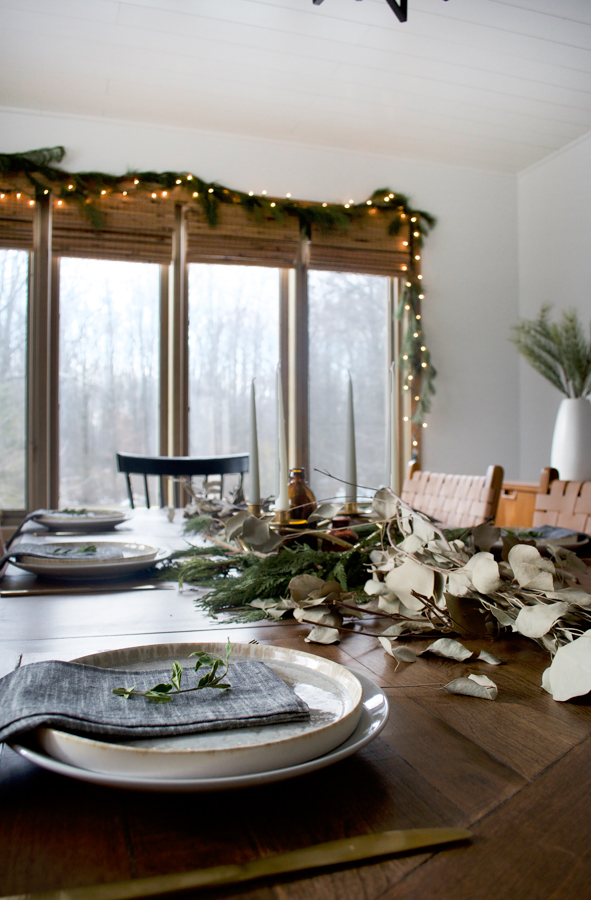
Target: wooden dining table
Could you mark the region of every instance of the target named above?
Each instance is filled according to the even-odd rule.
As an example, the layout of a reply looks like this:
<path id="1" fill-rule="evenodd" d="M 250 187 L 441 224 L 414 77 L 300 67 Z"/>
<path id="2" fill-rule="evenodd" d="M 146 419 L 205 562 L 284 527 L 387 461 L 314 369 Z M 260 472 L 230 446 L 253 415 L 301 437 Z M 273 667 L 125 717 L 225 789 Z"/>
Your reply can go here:
<path id="1" fill-rule="evenodd" d="M 60 591 L 46 595 L 0 596 L 0 676 L 35 660 L 75 658 L 93 652 L 153 643 L 199 643 L 229 638 L 234 643 L 253 641 L 304 650 L 338 662 L 373 679 L 388 696 L 390 719 L 377 739 L 356 754 L 329 767 L 290 780 L 221 792 L 189 793 L 152 793 L 93 785 L 42 770 L 0 744 L 0 896 L 23 894 L 179 872 L 233 862 L 241 863 L 335 839 L 388 830 L 440 826 L 470 828 L 472 841 L 377 860 L 270 878 L 245 885 L 211 889 L 190 896 L 260 900 L 424 900 L 532 900 L 591 897 L 591 705 L 587 697 L 560 704 L 541 689 L 541 676 L 551 659 L 533 641 L 510 635 L 493 643 L 464 641 L 470 649 L 488 648 L 504 661 L 497 667 L 425 657 L 412 664 L 396 663 L 371 635 L 349 634 L 337 645 L 305 644 L 308 628 L 292 621 L 243 624 L 212 618 L 195 603 L 195 593 L 164 584 L 149 590 L 131 590 L 136 582 L 114 583 L 111 591 L 83 594 Z M 118 529 L 118 539 L 145 539 L 173 549 L 184 546 L 180 513 L 170 523 L 162 510 L 137 511 L 134 519 Z M 496 701 L 447 694 L 442 686 L 456 677 L 485 670 L 499 687 Z M 41 587 L 35 577 L 11 568 L 0 584 L 0 590 Z M 415 649 L 427 647 L 428 639 L 412 641 Z M 378 621 L 364 629 L 380 631 Z"/>

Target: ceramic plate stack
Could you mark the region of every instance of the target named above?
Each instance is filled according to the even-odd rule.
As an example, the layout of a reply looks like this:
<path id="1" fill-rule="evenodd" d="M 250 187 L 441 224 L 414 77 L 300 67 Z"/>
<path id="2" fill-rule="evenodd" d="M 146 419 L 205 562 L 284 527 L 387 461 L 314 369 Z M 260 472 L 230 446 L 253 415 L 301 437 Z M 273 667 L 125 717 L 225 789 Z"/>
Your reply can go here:
<path id="1" fill-rule="evenodd" d="M 43 558 L 25 556 L 15 560 L 13 564 L 34 574 L 62 579 L 92 579 L 117 578 L 151 567 L 167 558 L 170 551 L 156 548 L 144 544 L 134 543 L 94 541 L 90 538 L 83 541 L 42 542 L 32 544 L 24 540 L 10 549 L 19 550 L 26 548 L 34 552 L 46 554 Z"/>
<path id="2" fill-rule="evenodd" d="M 33 520 L 37 522 L 50 530 L 61 531 L 98 532 L 112 529 L 131 518 L 131 513 L 118 510 L 80 508 L 69 510 L 46 510 L 32 516 Z"/>
<path id="3" fill-rule="evenodd" d="M 281 780 L 318 769 L 351 755 L 375 738 L 386 722 L 388 711 L 387 698 L 374 682 L 335 663 L 302 651 L 263 645 L 233 644 L 232 660 L 249 658 L 263 661 L 309 705 L 312 714 L 309 721 L 143 740 L 112 742 L 73 735 L 56 729 L 39 729 L 37 748 L 14 745 L 17 752 L 44 768 L 86 781 L 120 787 L 159 791 L 219 790 Z M 188 655 L 199 648 L 223 657 L 225 644 L 170 644 L 130 648 L 91 655 L 75 660 L 91 665 L 130 670 L 162 668 L 177 660 L 184 666 L 194 666 Z"/>

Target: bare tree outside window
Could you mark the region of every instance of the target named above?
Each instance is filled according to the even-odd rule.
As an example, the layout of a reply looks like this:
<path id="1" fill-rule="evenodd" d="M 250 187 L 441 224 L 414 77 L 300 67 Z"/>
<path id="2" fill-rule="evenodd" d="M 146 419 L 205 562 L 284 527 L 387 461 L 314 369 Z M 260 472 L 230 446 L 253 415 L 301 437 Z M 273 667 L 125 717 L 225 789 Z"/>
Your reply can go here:
<path id="1" fill-rule="evenodd" d="M 27 302 L 28 256 L 26 251 L 10 250 L 0 250 L 0 509 L 23 509 L 26 505 L 25 493 L 26 383 Z"/>
<path id="2" fill-rule="evenodd" d="M 126 504 L 125 476 L 116 472 L 116 451 L 124 451 L 156 455 L 158 451 L 159 292 L 159 267 L 153 264 L 85 259 L 62 258 L 60 266 L 60 505 Z"/>
<path id="3" fill-rule="evenodd" d="M 190 455 L 204 456 L 246 452 L 249 446 L 249 408 L 251 379 L 256 376 L 256 385 L 261 491 L 265 496 L 275 492 L 276 449 L 275 374 L 279 353 L 279 270 L 274 268 L 224 265 L 190 264 L 189 272 Z"/>
<path id="4" fill-rule="evenodd" d="M 358 483 L 375 489 L 385 482 L 386 436 L 385 416 L 387 372 L 386 347 L 386 327 L 388 278 L 376 276 L 311 270 L 308 276 L 309 307 L 310 481 L 317 498 L 344 497 L 344 486 L 314 470 L 323 469 L 340 478 L 345 476 L 346 407 L 348 370 L 352 375 L 354 395 Z M 358 496 L 367 495 L 368 491 L 360 491 Z"/>

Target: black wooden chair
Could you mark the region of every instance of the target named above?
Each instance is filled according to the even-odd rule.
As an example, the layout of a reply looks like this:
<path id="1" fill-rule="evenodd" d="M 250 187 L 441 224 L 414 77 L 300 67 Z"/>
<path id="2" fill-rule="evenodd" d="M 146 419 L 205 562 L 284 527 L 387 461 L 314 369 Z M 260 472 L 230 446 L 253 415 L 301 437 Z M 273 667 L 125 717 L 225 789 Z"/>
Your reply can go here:
<path id="1" fill-rule="evenodd" d="M 150 501 L 147 475 L 159 476 L 160 482 L 160 506 L 164 508 L 164 477 L 178 478 L 182 476 L 205 476 L 206 480 L 211 475 L 220 475 L 219 495 L 221 499 L 223 492 L 223 476 L 229 474 L 240 474 L 240 486 L 242 487 L 244 474 L 249 468 L 249 453 L 205 458 L 187 457 L 153 457 L 127 453 L 117 453 L 118 472 L 125 473 L 128 493 L 131 509 L 134 505 L 130 474 L 143 474 L 146 500 L 146 505 L 150 509 Z M 179 497 L 178 482 L 174 481 L 175 508 L 179 506 Z"/>

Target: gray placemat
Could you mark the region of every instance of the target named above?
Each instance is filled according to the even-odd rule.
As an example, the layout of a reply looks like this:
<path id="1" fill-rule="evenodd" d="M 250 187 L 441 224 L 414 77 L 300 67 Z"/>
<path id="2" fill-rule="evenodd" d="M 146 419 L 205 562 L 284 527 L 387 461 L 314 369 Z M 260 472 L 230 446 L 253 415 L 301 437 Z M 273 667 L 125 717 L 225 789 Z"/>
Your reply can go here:
<path id="1" fill-rule="evenodd" d="M 142 671 L 115 670 L 64 661 L 45 661 L 23 666 L 0 679 L 0 743 L 40 726 L 54 727 L 78 733 L 137 739 L 290 722 L 309 718 L 309 708 L 267 665 L 254 659 L 232 663 L 225 681 L 232 685 L 228 690 L 208 688 L 174 696 L 172 703 L 153 703 L 142 697 L 133 696 L 128 699 L 113 694 L 111 689 L 125 686 L 144 691 L 161 682 L 170 682 L 171 668 Z M 196 685 L 204 670 L 197 672 L 191 667 L 183 670 L 183 688 Z"/>

